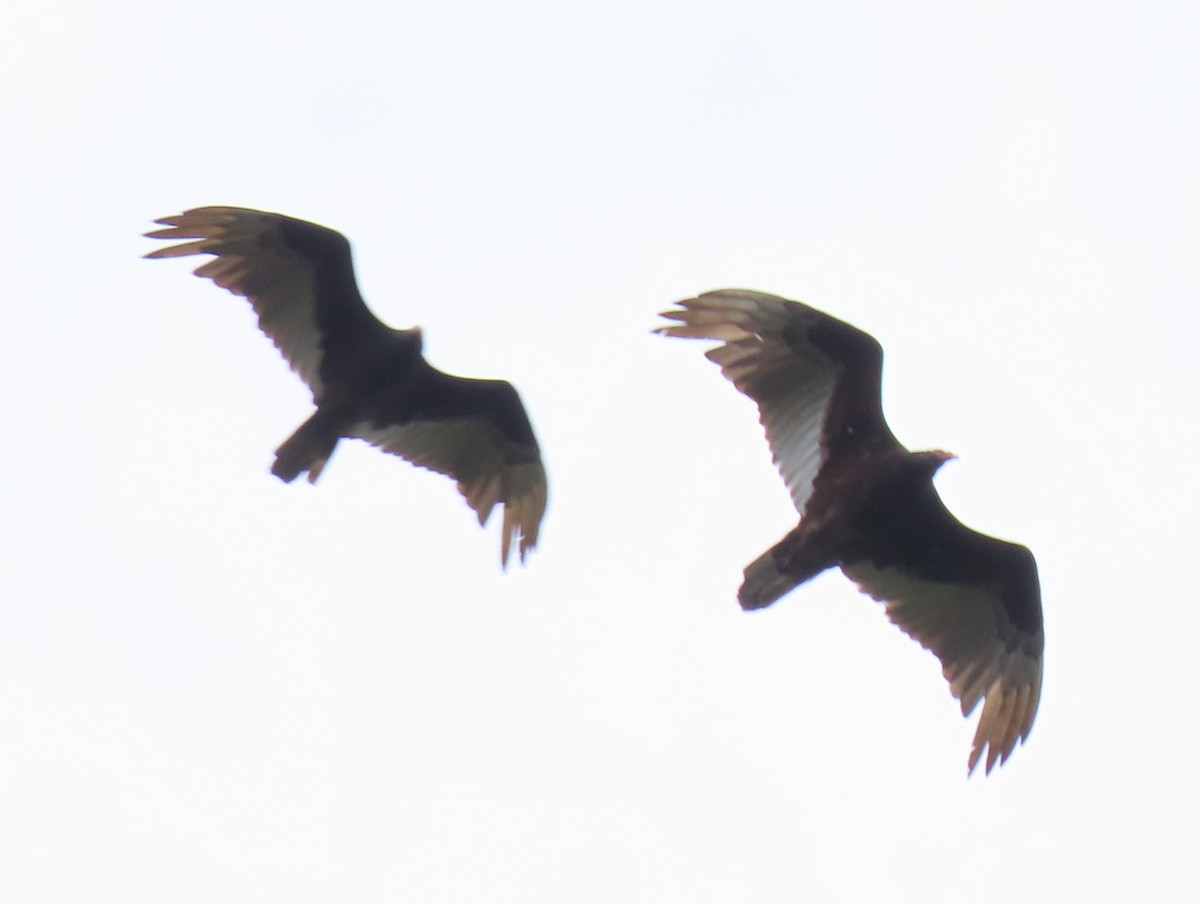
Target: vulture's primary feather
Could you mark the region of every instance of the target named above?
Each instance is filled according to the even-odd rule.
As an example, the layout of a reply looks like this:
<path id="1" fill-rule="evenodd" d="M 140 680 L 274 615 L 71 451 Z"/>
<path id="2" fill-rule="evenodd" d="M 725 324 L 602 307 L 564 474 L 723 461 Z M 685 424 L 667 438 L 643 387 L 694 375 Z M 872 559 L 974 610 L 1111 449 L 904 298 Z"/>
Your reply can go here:
<path id="1" fill-rule="evenodd" d="M 896 441 L 883 416 L 880 400 L 882 349 L 870 335 L 814 309 L 776 296 L 741 290 L 722 290 L 679 302 L 679 307 L 661 315 L 674 322 L 658 331 L 668 336 L 720 341 L 707 355 L 734 385 L 757 403 L 771 451 L 801 518 L 798 527 L 747 567 L 738 600 L 746 610 L 765 607 L 824 570 L 837 566 L 867 594 L 883 602 L 891 620 L 940 659 L 944 674 L 966 717 L 984 702 L 967 767 L 970 773 L 986 752 L 986 772 L 1006 759 L 1031 730 L 1040 697 L 1044 640 L 1039 583 L 1035 560 L 1027 548 L 987 536 L 962 525 L 945 507 L 933 487 L 932 476 L 951 455 L 941 451 L 911 453 Z"/>
<path id="2" fill-rule="evenodd" d="M 234 207 L 202 207 L 155 221 L 164 228 L 147 233 L 147 237 L 183 242 L 148 253 L 148 259 L 204 254 L 214 256 L 194 272 L 249 300 L 258 317 L 259 326 L 312 391 L 317 410 L 278 450 L 272 472 L 288 483 L 304 472 L 315 483 L 340 438 L 358 437 L 417 465 L 452 477 L 483 525 L 496 505 L 504 506 L 501 559 L 506 566 L 515 540 L 521 561 L 535 545 L 547 500 L 546 476 L 531 424 L 515 389 L 505 381 L 462 378 L 439 371 L 424 361 L 420 329 L 395 330 L 382 323 L 368 309 L 357 288 L 348 240 L 333 229 L 278 214 Z"/>

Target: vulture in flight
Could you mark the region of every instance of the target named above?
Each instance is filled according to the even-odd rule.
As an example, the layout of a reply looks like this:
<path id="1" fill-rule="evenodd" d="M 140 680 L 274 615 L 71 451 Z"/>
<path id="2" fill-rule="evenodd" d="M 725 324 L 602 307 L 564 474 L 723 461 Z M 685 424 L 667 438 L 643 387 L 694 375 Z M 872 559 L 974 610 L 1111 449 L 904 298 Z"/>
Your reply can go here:
<path id="1" fill-rule="evenodd" d="M 304 472 L 315 483 L 341 437 L 357 437 L 420 466 L 452 477 L 483 526 L 496 504 L 504 506 L 500 561 L 506 566 L 515 540 L 521 561 L 535 545 L 547 500 L 546 476 L 532 427 L 516 390 L 506 381 L 461 378 L 438 371 L 423 359 L 421 329 L 393 330 L 371 314 L 357 288 L 348 240 L 333 229 L 278 214 L 233 207 L 202 207 L 155 221 L 164 228 L 147 233 L 147 237 L 183 242 L 148 253 L 146 258 L 170 258 L 204 253 L 215 257 L 194 271 L 251 302 L 261 328 L 312 392 L 317 410 L 277 450 L 272 473 L 288 483 Z"/>
<path id="2" fill-rule="evenodd" d="M 866 593 L 884 604 L 890 620 L 936 655 L 965 717 L 984 702 L 968 763 L 968 775 L 986 753 L 986 772 L 1006 759 L 1031 730 L 1040 699 L 1044 637 L 1038 573 L 1029 549 L 978 533 L 959 522 L 940 500 L 931 478 L 952 455 L 941 451 L 910 452 L 894 438 L 881 409 L 882 348 L 872 336 L 804 304 L 757 292 L 725 289 L 682 301 L 662 316 L 674 322 L 657 330 L 666 336 L 719 341 L 707 354 L 738 389 L 756 402 L 771 451 L 800 517 L 799 525 L 746 568 L 738 599 L 743 609 L 762 609 L 825 570 L 837 566 Z"/>

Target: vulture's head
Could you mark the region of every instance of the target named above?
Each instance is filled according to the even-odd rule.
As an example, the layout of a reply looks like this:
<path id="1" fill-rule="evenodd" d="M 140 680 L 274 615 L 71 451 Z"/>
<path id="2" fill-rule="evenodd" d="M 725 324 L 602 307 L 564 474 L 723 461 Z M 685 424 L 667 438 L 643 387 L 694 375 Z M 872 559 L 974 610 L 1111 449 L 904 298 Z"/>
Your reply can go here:
<path id="1" fill-rule="evenodd" d="M 914 466 L 930 479 L 945 463 L 957 459 L 957 455 L 941 450 L 928 450 L 915 453 L 910 457 Z"/>

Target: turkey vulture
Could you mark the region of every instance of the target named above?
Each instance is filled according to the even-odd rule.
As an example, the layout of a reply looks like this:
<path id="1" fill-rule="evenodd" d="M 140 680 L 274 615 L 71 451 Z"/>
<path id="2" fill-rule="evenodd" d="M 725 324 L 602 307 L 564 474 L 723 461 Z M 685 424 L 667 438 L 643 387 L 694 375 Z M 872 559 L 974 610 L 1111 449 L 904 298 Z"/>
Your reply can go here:
<path id="1" fill-rule="evenodd" d="M 943 505 L 931 481 L 937 469 L 954 456 L 941 451 L 909 452 L 894 438 L 883 417 L 880 398 L 882 350 L 875 338 L 818 310 L 776 296 L 743 290 L 722 290 L 685 300 L 661 316 L 676 322 L 657 331 L 672 337 L 716 340 L 723 343 L 706 354 L 736 387 L 756 402 L 772 453 L 801 518 L 798 526 L 746 568 L 738 600 L 744 609 L 763 608 L 830 567 L 838 566 L 862 590 L 885 605 L 889 619 L 937 656 L 965 717 L 984 701 L 968 764 L 969 775 L 987 749 L 985 773 L 1006 759 L 1031 730 L 1040 697 L 1044 638 L 1038 574 L 1029 549 L 978 533 L 961 524 Z"/>
<path id="2" fill-rule="evenodd" d="M 547 499 L 546 476 L 530 422 L 514 386 L 504 381 L 461 378 L 438 371 L 423 359 L 421 329 L 395 330 L 372 315 L 357 289 L 348 239 L 332 229 L 278 214 L 233 207 L 202 207 L 154 221 L 165 228 L 146 233 L 149 238 L 188 241 L 147 253 L 147 259 L 206 254 L 216 256 L 194 272 L 251 301 L 260 327 L 312 391 L 317 410 L 277 450 L 272 473 L 288 483 L 307 470 L 309 482 L 315 482 L 342 437 L 357 437 L 420 466 L 453 477 L 483 526 L 497 503 L 504 506 L 500 561 L 507 567 L 512 541 L 518 540 L 520 560 L 535 546 Z"/>

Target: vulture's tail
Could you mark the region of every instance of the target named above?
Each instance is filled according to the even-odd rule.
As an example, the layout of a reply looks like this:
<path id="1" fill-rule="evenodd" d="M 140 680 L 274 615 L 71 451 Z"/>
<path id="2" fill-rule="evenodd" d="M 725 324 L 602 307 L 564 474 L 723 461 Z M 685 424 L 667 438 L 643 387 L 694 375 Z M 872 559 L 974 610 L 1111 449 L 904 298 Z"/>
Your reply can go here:
<path id="1" fill-rule="evenodd" d="M 331 429 L 319 410 L 296 430 L 276 451 L 276 460 L 271 470 L 273 474 L 285 482 L 291 482 L 303 472 L 308 471 L 308 481 L 314 484 L 331 455 L 340 437 L 337 431 Z"/>
<path id="2" fill-rule="evenodd" d="M 835 564 L 822 555 L 816 555 L 799 540 L 793 532 L 745 568 L 744 581 L 738 596 L 740 605 L 747 610 L 762 608 L 770 605 L 795 588 Z"/>

